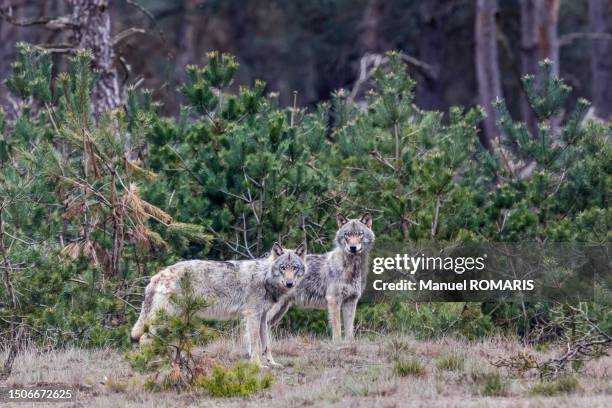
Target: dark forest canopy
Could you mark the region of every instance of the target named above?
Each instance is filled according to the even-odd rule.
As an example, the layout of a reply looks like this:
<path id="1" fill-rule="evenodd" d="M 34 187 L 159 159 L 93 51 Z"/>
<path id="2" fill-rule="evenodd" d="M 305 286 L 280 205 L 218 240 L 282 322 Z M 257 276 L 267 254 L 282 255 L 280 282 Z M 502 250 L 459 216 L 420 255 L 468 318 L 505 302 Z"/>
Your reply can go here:
<path id="1" fill-rule="evenodd" d="M 445 111 L 452 105 L 473 106 L 479 102 L 476 66 L 476 17 L 493 11 L 497 29 L 494 33 L 501 90 L 513 114 L 521 114 L 521 75 L 535 73 L 537 66 L 534 61 L 559 55 L 560 73 L 573 89 L 571 101 L 583 96 L 594 101 L 596 106 L 611 105 L 611 96 L 603 91 L 609 78 L 611 41 L 610 12 L 605 0 L 550 1 L 520 0 L 480 2 L 468 0 L 447 1 L 381 0 L 208 0 L 146 0 L 134 1 L 113 0 L 108 2 L 117 65 L 122 83 L 139 83 L 155 91 L 156 98 L 164 100 L 167 111 L 177 112 L 180 99 L 175 87 L 184 80 L 184 67 L 191 63 L 201 64 L 207 51 L 218 50 L 236 55 L 241 67 L 237 74 L 236 84 L 251 84 L 257 77 L 267 82 L 266 92 L 279 92 L 281 105 L 292 104 L 292 92 L 297 90 L 299 105 L 313 106 L 339 88 L 352 88 L 359 75 L 361 57 L 369 53 L 381 54 L 392 49 L 401 50 L 416 61 L 410 68 L 417 80 L 416 103 L 423 108 Z M 17 41 L 56 45 L 70 42 L 67 34 L 41 24 L 25 27 L 16 27 L 5 20 L 0 22 L 0 77 L 5 78 L 15 54 L 14 45 Z M 38 22 L 68 14 L 71 8 L 62 0 L 1 0 L 4 15 L 23 22 Z M 539 8 L 549 13 L 538 23 Z M 544 31 L 550 38 L 541 37 Z M 0 97 L 7 97 L 4 89 Z"/>

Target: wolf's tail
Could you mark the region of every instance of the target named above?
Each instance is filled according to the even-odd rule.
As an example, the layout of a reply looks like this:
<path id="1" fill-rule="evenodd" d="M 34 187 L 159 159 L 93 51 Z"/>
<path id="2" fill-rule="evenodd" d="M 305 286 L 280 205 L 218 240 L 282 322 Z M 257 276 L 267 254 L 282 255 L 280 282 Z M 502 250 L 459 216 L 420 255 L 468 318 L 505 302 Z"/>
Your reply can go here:
<path id="1" fill-rule="evenodd" d="M 148 284 L 145 290 L 145 295 L 144 300 L 141 307 L 141 311 L 139 317 L 137 321 L 134 325 L 131 331 L 130 335 L 132 343 L 138 343 L 145 332 L 145 325 L 148 323 L 153 303 L 153 299 L 155 295 L 155 291 L 151 284 Z"/>
<path id="2" fill-rule="evenodd" d="M 142 309 L 139 318 L 131 330 L 130 336 L 132 344 L 133 343 L 139 343 L 140 339 L 144 334 L 145 322 L 145 316 L 144 309 Z"/>

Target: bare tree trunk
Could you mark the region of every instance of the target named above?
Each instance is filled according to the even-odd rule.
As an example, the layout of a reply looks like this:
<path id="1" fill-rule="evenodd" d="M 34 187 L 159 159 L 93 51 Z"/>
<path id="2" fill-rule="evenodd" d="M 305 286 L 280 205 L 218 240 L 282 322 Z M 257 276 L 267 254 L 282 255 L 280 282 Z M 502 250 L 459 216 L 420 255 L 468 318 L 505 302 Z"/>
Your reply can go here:
<path id="1" fill-rule="evenodd" d="M 557 75 L 559 71 L 559 43 L 557 30 L 560 0 L 521 0 L 521 46 L 522 50 L 521 65 L 523 75 L 529 74 L 536 76 L 536 82 L 539 82 L 539 72 L 538 65 L 541 60 L 548 59 L 552 61 L 554 66 L 553 73 Z M 524 93 L 521 99 L 521 108 L 522 118 L 526 123 L 529 129 L 535 134 L 536 128 L 536 121 L 532 110 Z"/>
<path id="2" fill-rule="evenodd" d="M 93 89 L 93 106 L 95 114 L 99 115 L 107 110 L 115 108 L 121 104 L 121 95 L 117 70 L 114 64 L 115 56 L 112 43 L 110 18 L 108 10 L 109 0 L 67 0 L 72 7 L 71 21 L 73 25 L 73 41 L 76 47 L 92 50 L 93 56 L 93 67 L 98 70 L 100 76 Z"/>
<path id="3" fill-rule="evenodd" d="M 421 32 L 419 38 L 418 52 L 420 60 L 428 64 L 432 67 L 436 78 L 426 77 L 417 83 L 416 94 L 416 102 L 421 108 L 431 110 L 439 110 L 443 111 L 447 109 L 444 99 L 444 84 L 439 74 L 443 63 L 447 39 L 446 40 L 444 29 L 444 22 L 439 14 L 444 2 L 440 0 L 430 0 L 419 3 L 419 14 L 421 18 Z"/>
<path id="4" fill-rule="evenodd" d="M 0 78 L 8 78 L 10 71 L 10 62 L 14 60 L 14 47 L 18 37 L 17 28 L 16 26 L 11 24 L 6 20 L 0 19 Z M 4 105 L 5 101 L 8 96 L 8 91 L 3 80 L 0 84 L 0 104 Z M 5 10 L 7 10 L 10 4 L 7 0 L 0 0 L 0 7 Z"/>
<path id="5" fill-rule="evenodd" d="M 199 0 L 183 0 L 183 12 L 181 32 L 179 36 L 178 52 L 176 58 L 175 74 L 178 82 L 182 82 L 186 79 L 185 71 L 185 67 L 190 64 L 194 64 L 199 63 L 200 54 L 199 53 L 199 39 L 200 29 L 204 28 L 198 10 Z"/>
<path id="6" fill-rule="evenodd" d="M 497 11 L 497 0 L 477 0 L 476 8 L 475 27 L 475 40 L 476 46 L 475 55 L 476 73 L 478 86 L 479 102 L 484 108 L 487 114 L 487 117 L 484 122 L 484 137 L 482 141 L 485 147 L 491 151 L 493 148 L 493 140 L 499 137 L 499 131 L 496 125 L 496 113 L 492 106 L 492 102 L 502 96 L 498 58 L 497 35 L 497 30 L 495 18 Z"/>
<path id="7" fill-rule="evenodd" d="M 612 117 L 612 41 L 600 39 L 594 39 L 591 43 L 591 49 L 592 99 L 596 116 L 605 119 Z M 590 0 L 589 4 L 590 24 L 590 32 L 598 34 L 612 34 L 612 1 L 608 0 Z"/>
<path id="8" fill-rule="evenodd" d="M 16 56 L 16 50 L 15 46 L 17 42 L 38 43 L 43 30 L 38 27 L 33 26 L 27 27 L 21 27 L 8 21 L 9 20 L 0 18 L 0 105 L 11 113 L 13 99 L 10 94 L 4 83 L 4 79 L 8 77 L 12 70 L 11 65 Z M 27 15 L 27 10 L 32 6 L 28 1 L 20 2 L 16 2 L 13 0 L 0 0 L 0 7 L 4 12 L 17 20 L 24 20 Z M 41 7 L 45 5 L 46 2 L 41 2 Z"/>
<path id="9" fill-rule="evenodd" d="M 367 4 L 362 22 L 362 28 L 361 41 L 364 53 L 368 52 L 379 53 L 384 50 L 381 49 L 380 33 L 381 15 L 381 9 L 382 5 L 380 0 L 370 0 Z"/>

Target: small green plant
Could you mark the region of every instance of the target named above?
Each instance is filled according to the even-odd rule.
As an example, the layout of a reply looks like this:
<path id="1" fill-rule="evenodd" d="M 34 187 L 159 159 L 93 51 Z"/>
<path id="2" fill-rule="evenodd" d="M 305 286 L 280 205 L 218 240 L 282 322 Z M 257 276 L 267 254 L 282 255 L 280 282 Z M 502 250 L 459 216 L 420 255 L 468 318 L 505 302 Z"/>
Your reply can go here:
<path id="1" fill-rule="evenodd" d="M 545 381 L 538 383 L 531 387 L 529 392 L 533 395 L 537 395 L 552 396 L 562 394 L 569 394 L 575 392 L 579 386 L 579 382 L 576 377 L 568 375 L 568 376 L 559 377 L 559 378 L 553 381 Z"/>
<path id="2" fill-rule="evenodd" d="M 206 345 L 213 337 L 212 331 L 195 315 L 210 304 L 205 299 L 194 293 L 191 279 L 191 275 L 188 271 L 179 280 L 180 292 L 170 295 L 170 305 L 175 312 L 171 315 L 163 310 L 158 313 L 152 325 L 147 328 L 147 335 L 151 338 L 150 342 L 142 347 L 140 351 L 128 353 L 127 358 L 133 368 L 142 373 L 151 373 L 145 384 L 148 389 L 154 391 L 173 388 L 179 390 L 190 387 L 198 380 L 196 367 L 197 363 L 193 353 L 193 346 L 198 345 Z"/>
<path id="3" fill-rule="evenodd" d="M 392 362 L 403 356 L 414 353 L 414 351 L 411 346 L 408 340 L 401 338 L 394 338 L 385 344 L 384 348 L 381 349 L 381 353 L 382 353 L 387 357 L 388 361 Z"/>
<path id="4" fill-rule="evenodd" d="M 485 373 L 480 375 L 481 387 L 481 394 L 485 396 L 508 396 L 508 383 L 499 375 L 501 374 L 494 372 L 496 373 Z"/>
<path id="5" fill-rule="evenodd" d="M 465 358 L 457 353 L 451 353 L 439 357 L 436 362 L 436 367 L 441 370 L 456 371 L 463 371 L 465 363 Z"/>
<path id="6" fill-rule="evenodd" d="M 584 368 L 584 360 L 573 360 L 571 363 L 571 367 L 574 372 L 578 372 Z"/>
<path id="7" fill-rule="evenodd" d="M 406 359 L 397 358 L 394 362 L 394 371 L 397 375 L 402 377 L 411 376 L 421 376 L 425 374 L 425 367 L 419 360 L 414 358 Z"/>
<path id="8" fill-rule="evenodd" d="M 214 368 L 212 373 L 208 376 L 202 377 L 198 380 L 197 385 L 207 391 L 208 394 L 213 397 L 243 397 L 252 395 L 270 387 L 273 381 L 273 377 L 270 373 L 260 374 L 260 367 L 255 364 L 242 362 L 237 364 L 231 369 L 218 366 Z"/>

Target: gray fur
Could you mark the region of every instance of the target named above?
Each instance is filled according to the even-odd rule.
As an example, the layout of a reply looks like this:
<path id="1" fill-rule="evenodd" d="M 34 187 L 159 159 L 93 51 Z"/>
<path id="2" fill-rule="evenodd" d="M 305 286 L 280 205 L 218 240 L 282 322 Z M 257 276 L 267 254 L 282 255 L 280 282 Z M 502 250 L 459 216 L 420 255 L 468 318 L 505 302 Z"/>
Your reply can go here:
<path id="1" fill-rule="evenodd" d="M 305 246 L 301 244 L 295 251 L 283 249 L 276 243 L 269 257 L 252 260 L 219 262 L 219 261 L 194 260 L 180 262 L 161 271 L 153 277 L 145 290 L 145 296 L 140 316 L 133 328 L 131 334 L 132 339 L 141 342 L 145 341 L 144 331 L 145 325 L 150 324 L 158 310 L 165 309 L 172 314 L 172 306 L 169 302 L 169 295 L 180 290 L 179 283 L 180 277 L 189 270 L 195 294 L 204 297 L 212 303 L 200 313 L 201 317 L 220 320 L 242 318 L 245 323 L 245 332 L 251 361 L 259 363 L 262 352 L 270 364 L 276 365 L 272 357 L 269 342 L 269 331 L 267 323 L 267 313 L 277 301 L 285 296 L 290 295 L 306 273 L 305 257 L 306 253 Z"/>
<path id="2" fill-rule="evenodd" d="M 308 272 L 295 292 L 287 294 L 275 304 L 268 314 L 271 326 L 277 324 L 292 304 L 305 308 L 328 309 L 329 317 L 332 328 L 332 334 L 334 341 L 339 340 L 341 333 L 341 317 L 344 324 L 345 338 L 350 340 L 354 337 L 353 328 L 356 305 L 366 286 L 368 267 L 369 254 L 374 244 L 375 236 L 372 230 L 372 220 L 370 214 L 366 214 L 360 219 L 347 219 L 341 215 L 337 217 L 339 226 L 335 238 L 335 249 L 325 254 L 316 254 L 307 255 L 306 262 Z M 351 253 L 351 246 L 356 251 Z"/>

